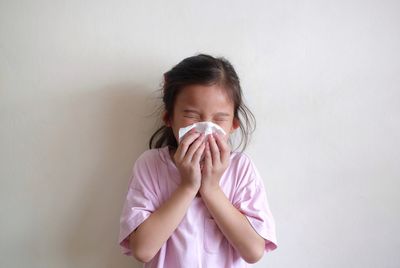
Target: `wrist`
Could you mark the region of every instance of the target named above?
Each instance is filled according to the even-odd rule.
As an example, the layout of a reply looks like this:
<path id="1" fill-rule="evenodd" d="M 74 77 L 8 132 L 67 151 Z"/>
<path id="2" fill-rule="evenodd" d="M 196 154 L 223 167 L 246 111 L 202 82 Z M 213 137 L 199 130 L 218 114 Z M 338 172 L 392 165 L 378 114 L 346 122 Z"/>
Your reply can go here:
<path id="1" fill-rule="evenodd" d="M 192 184 L 186 183 L 181 183 L 179 186 L 180 189 L 185 192 L 191 195 L 194 195 L 195 196 L 199 190 L 199 186 L 197 186 Z"/>
<path id="2" fill-rule="evenodd" d="M 221 189 L 218 183 L 214 183 L 212 184 L 202 184 L 199 190 L 200 193 L 202 197 L 213 196 L 221 190 Z"/>

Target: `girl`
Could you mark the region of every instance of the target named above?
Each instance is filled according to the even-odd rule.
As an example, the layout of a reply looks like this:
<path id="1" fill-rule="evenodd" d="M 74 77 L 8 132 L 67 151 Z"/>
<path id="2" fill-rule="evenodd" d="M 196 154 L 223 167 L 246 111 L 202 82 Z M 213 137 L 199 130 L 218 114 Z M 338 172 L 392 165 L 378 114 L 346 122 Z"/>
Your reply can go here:
<path id="1" fill-rule="evenodd" d="M 132 255 L 138 260 L 145 263 L 144 267 L 169 267 L 173 268 L 186 267 L 247 267 L 247 263 L 256 263 L 267 252 L 277 248 L 274 219 L 269 208 L 262 180 L 252 161 L 243 153 L 230 150 L 229 135 L 240 127 L 242 139 L 240 143 L 245 149 L 250 134 L 254 128 L 254 117 L 242 100 L 242 95 L 239 79 L 233 67 L 226 59 L 201 54 L 183 60 L 164 75 L 163 94 L 163 126 L 154 133 L 150 140 L 150 149 L 143 153 L 134 164 L 132 175 L 121 217 L 119 243 L 125 255 Z M 192 129 L 179 139 L 179 130 L 195 123 L 208 121 L 219 125 L 227 135 L 215 133 L 207 135 Z"/>

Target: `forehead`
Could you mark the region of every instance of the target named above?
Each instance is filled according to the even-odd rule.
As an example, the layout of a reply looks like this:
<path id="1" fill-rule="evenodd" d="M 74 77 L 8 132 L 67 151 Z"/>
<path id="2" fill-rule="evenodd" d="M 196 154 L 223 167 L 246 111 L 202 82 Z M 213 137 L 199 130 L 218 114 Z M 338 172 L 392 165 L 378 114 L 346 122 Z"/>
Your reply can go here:
<path id="1" fill-rule="evenodd" d="M 176 106 L 197 106 L 205 108 L 233 109 L 234 104 L 229 96 L 226 89 L 218 85 L 191 85 L 183 88 L 178 95 L 176 101 Z"/>

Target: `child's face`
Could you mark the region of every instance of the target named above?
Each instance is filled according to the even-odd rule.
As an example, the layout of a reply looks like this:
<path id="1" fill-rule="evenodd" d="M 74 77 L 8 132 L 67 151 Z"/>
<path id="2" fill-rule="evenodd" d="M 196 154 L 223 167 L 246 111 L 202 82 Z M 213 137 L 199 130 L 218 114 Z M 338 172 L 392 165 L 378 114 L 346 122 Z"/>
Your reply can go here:
<path id="1" fill-rule="evenodd" d="M 174 108 L 173 116 L 165 115 L 164 119 L 167 125 L 168 126 L 172 127 L 175 138 L 178 140 L 178 134 L 180 128 L 188 126 L 197 122 L 210 121 L 221 126 L 228 135 L 240 126 L 237 119 L 234 116 L 234 104 L 226 93 L 226 90 L 217 85 L 208 86 L 198 85 L 191 85 L 182 89 L 176 98 Z"/>

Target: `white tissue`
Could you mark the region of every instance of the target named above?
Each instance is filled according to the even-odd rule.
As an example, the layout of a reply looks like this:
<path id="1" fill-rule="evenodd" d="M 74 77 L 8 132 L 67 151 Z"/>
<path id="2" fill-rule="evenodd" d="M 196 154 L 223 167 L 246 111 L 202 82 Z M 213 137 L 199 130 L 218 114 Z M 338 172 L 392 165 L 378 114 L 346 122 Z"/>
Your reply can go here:
<path id="1" fill-rule="evenodd" d="M 217 133 L 223 135 L 225 135 L 226 134 L 224 130 L 218 125 L 208 121 L 204 121 L 206 122 L 200 122 L 190 125 L 186 127 L 182 128 L 179 129 L 179 142 L 180 142 L 183 136 L 189 131 L 194 128 L 198 131 L 198 132 L 203 133 L 206 135 L 213 133 Z"/>

